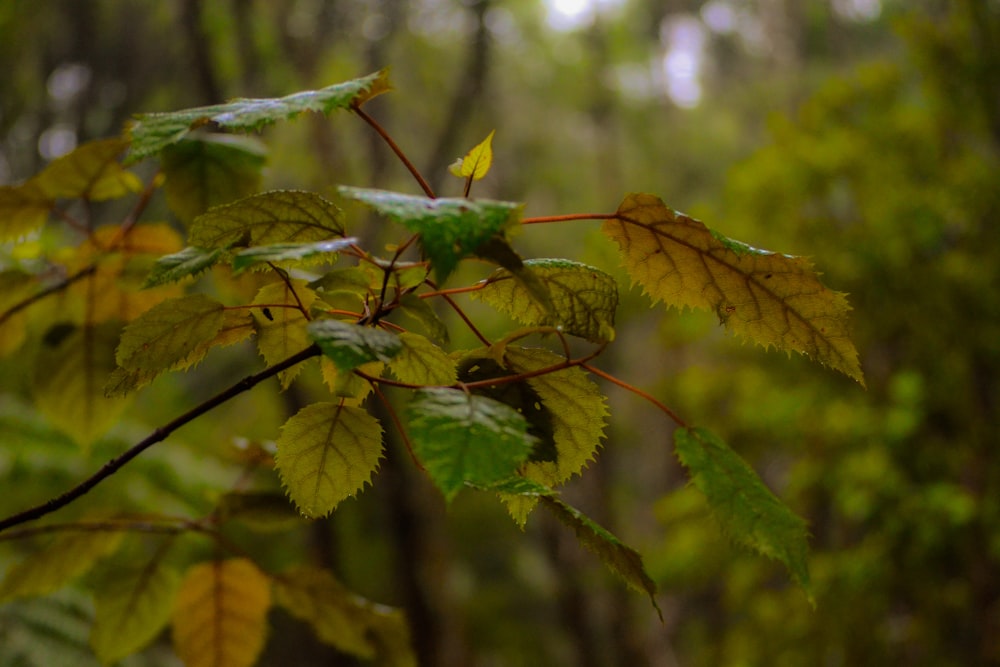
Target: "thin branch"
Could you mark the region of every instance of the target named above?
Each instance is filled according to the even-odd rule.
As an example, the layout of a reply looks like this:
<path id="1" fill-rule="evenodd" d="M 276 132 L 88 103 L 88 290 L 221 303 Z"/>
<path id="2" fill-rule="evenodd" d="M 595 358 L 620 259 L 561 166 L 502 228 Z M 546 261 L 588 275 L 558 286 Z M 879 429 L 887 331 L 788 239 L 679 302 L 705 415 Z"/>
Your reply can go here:
<path id="1" fill-rule="evenodd" d="M 600 214 L 585 213 L 581 214 L 571 214 L 547 216 L 535 216 L 521 219 L 521 225 L 539 224 L 574 221 L 581 220 L 603 220 L 614 219 L 619 217 L 617 213 L 607 214 Z"/>
<path id="2" fill-rule="evenodd" d="M 307 321 L 311 321 L 312 317 L 304 305 L 296 291 L 287 272 L 280 268 L 271 262 L 267 262 L 268 266 L 277 273 L 288 289 L 290 291 L 296 302 L 299 310 Z"/>
<path id="3" fill-rule="evenodd" d="M 383 404 L 414 464 L 420 472 L 426 472 L 425 468 L 416 456 L 409 438 L 400 420 L 398 415 L 388 399 L 380 389 L 379 384 L 382 380 L 368 376 L 362 375 L 370 384 L 373 390 Z"/>
<path id="4" fill-rule="evenodd" d="M 433 190 L 416 167 L 409 159 L 387 132 L 377 121 L 365 112 L 359 106 L 355 105 L 350 108 L 377 132 L 400 160 L 418 183 L 426 195 L 431 198 L 437 198 Z"/>
<path id="5" fill-rule="evenodd" d="M 94 273 L 98 268 L 96 262 L 82 269 L 61 281 L 30 296 L 12 306 L 6 311 L 0 314 L 0 326 L 17 313 L 25 309 L 46 297 L 64 290 L 74 283 Z"/>
<path id="6" fill-rule="evenodd" d="M 320 348 L 314 344 L 298 353 L 256 374 L 247 377 L 156 430 L 147 437 L 107 463 L 90 477 L 68 491 L 41 504 L 19 513 L 0 520 L 0 532 L 17 525 L 36 520 L 61 508 L 80 498 L 151 446 L 164 440 L 176 430 L 222 404 L 254 387 L 261 382 L 320 353 Z"/>
<path id="7" fill-rule="evenodd" d="M 630 392 L 646 400 L 651 403 L 663 412 L 679 426 L 683 428 L 690 428 L 688 424 L 682 419 L 671 409 L 654 397 L 646 392 L 599 369 L 585 363 L 580 366 L 586 370 Z"/>

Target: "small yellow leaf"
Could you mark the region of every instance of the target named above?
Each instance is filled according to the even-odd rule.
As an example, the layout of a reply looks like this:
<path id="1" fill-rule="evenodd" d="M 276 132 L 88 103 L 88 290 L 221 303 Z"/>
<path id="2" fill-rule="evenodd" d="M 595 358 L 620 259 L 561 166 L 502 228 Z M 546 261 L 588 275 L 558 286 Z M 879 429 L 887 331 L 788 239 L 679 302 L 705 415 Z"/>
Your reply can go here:
<path id="1" fill-rule="evenodd" d="M 491 145 L 495 130 L 493 130 L 483 141 L 469 151 L 461 160 L 457 160 L 449 169 L 452 174 L 461 178 L 470 178 L 474 180 L 480 180 L 487 174 L 491 166 L 493 154 Z"/>
<path id="2" fill-rule="evenodd" d="M 271 604 L 270 580 L 248 559 L 232 559 L 199 564 L 189 569 L 178 592 L 173 613 L 173 639 L 175 650 L 187 667 L 251 667 L 257 660 L 265 644 L 268 626 L 267 614 Z"/>

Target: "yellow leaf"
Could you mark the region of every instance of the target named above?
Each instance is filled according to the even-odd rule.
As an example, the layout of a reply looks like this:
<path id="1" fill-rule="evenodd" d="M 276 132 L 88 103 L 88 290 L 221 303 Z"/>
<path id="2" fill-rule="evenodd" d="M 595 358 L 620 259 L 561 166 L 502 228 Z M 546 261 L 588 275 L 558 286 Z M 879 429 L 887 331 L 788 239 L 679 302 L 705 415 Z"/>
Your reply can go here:
<path id="1" fill-rule="evenodd" d="M 278 441 L 275 462 L 283 483 L 292 499 L 306 517 L 326 516 L 343 500 L 354 495 L 368 483 L 382 454 L 382 430 L 377 420 L 362 408 L 335 403 L 321 402 L 304 407 L 284 424 Z"/>
<path id="2" fill-rule="evenodd" d="M 33 179 L 25 183 L 14 186 L 0 186 L 0 242 L 18 238 L 44 225 L 54 204 L 53 200 L 46 195 Z"/>
<path id="3" fill-rule="evenodd" d="M 403 350 L 389 362 L 389 369 L 403 382 L 422 385 L 438 385 L 445 386 L 454 384 L 457 378 L 455 362 L 439 347 L 422 335 L 405 332 L 398 337 L 403 344 Z"/>
<path id="4" fill-rule="evenodd" d="M 854 345 L 848 336 L 848 314 L 850 307 L 844 295 L 830 290 L 821 283 L 808 259 L 759 250 L 712 232 L 699 221 L 669 209 L 659 198 L 648 194 L 631 194 L 624 199 L 615 217 L 605 221 L 602 230 L 619 244 L 629 275 L 656 301 L 662 300 L 671 306 L 713 309 L 727 328 L 764 346 L 802 353 L 864 384 Z"/>
<path id="5" fill-rule="evenodd" d="M 268 626 L 267 615 L 271 603 L 269 579 L 248 559 L 232 559 L 199 564 L 189 569 L 178 592 L 173 612 L 173 642 L 176 651 L 187 667 L 249 667 L 256 662 L 265 644 Z"/>
<path id="6" fill-rule="evenodd" d="M 67 270 L 72 273 L 93 263 L 97 267 L 88 276 L 73 283 L 65 294 L 63 315 L 67 314 L 72 321 L 92 324 L 111 320 L 130 321 L 164 300 L 180 294 L 182 290 L 176 285 L 166 285 L 143 290 L 144 281 L 157 257 L 175 252 L 183 246 L 180 235 L 165 223 L 150 223 L 134 227 L 124 235 L 117 226 L 100 227 L 80 248 L 69 263 Z"/>
<path id="7" fill-rule="evenodd" d="M 488 172 L 492 163 L 492 141 L 495 131 L 493 129 L 485 139 L 469 151 L 464 157 L 449 168 L 450 172 L 457 177 L 475 180 L 481 180 Z"/>
<path id="8" fill-rule="evenodd" d="M 122 168 L 118 159 L 128 146 L 128 141 L 121 137 L 93 141 L 83 144 L 68 154 L 54 160 L 33 179 L 49 199 L 82 197 L 96 201 L 118 198 L 141 189 L 143 184 L 136 175 Z"/>
<path id="9" fill-rule="evenodd" d="M 307 333 L 306 327 L 308 320 L 299 308 L 300 302 L 306 313 L 317 298 L 315 292 L 308 287 L 305 280 L 291 280 L 291 287 L 283 281 L 267 285 L 260 289 L 252 304 L 260 304 L 260 309 L 253 309 L 253 316 L 258 335 L 258 350 L 268 364 L 275 364 L 308 347 L 312 342 Z M 287 388 L 302 369 L 302 363 L 279 374 L 279 379 L 283 388 Z"/>
<path id="10" fill-rule="evenodd" d="M 117 550 L 121 542 L 122 534 L 118 532 L 88 531 L 61 534 L 43 549 L 11 567 L 0 585 L 0 602 L 20 597 L 37 596 L 49 594 L 85 573 L 99 560 Z"/>
<path id="11" fill-rule="evenodd" d="M 580 368 L 566 368 L 555 372 L 529 378 L 528 383 L 541 399 L 552 418 L 552 435 L 556 449 L 556 459 L 552 461 L 528 461 L 522 468 L 522 474 L 528 479 L 551 488 L 563 483 L 581 471 L 595 456 L 604 436 L 604 423 L 608 413 L 607 404 L 597 385 Z M 548 350 L 537 348 L 507 347 L 504 353 L 504 364 L 514 373 L 526 373 L 558 364 L 563 358 Z M 506 495 L 504 499 L 511 515 L 522 526 L 538 501 L 538 497 Z"/>

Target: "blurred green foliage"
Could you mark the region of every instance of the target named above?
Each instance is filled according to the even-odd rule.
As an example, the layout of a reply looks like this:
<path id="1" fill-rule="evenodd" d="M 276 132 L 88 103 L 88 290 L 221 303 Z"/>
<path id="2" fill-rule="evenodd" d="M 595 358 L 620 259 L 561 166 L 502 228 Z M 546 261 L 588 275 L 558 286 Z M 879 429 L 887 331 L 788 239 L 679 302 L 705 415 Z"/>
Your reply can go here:
<path id="1" fill-rule="evenodd" d="M 621 597 L 593 562 L 542 521 L 520 535 L 497 504 L 479 500 L 446 511 L 424 481 L 400 470 L 382 469 L 383 484 L 343 506 L 311 534 L 283 533 L 255 545 L 276 568 L 304 547 L 366 597 L 410 606 L 417 634 L 433 639 L 438 664 L 978 665 L 1000 662 L 1000 466 L 996 454 L 1000 352 L 1000 237 L 994 227 L 1000 211 L 1000 9 L 990 0 L 883 2 L 881 19 L 846 21 L 827 1 L 745 3 L 767 22 L 768 48 L 744 44 L 737 33 L 713 35 L 700 107 L 679 109 L 659 92 L 645 93 L 650 62 L 663 56 L 662 28 L 673 15 L 698 19 L 704 1 L 636 2 L 575 32 L 552 32 L 539 2 L 382 2 L 373 10 L 360 3 L 299 0 L 153 3 L 12 0 L 0 6 L 0 181 L 16 181 L 40 168 L 39 140 L 52 127 L 70 128 L 82 140 L 116 133 L 129 113 L 220 102 L 229 97 L 280 95 L 391 66 L 399 103 L 378 109 L 381 119 L 434 174 L 495 127 L 493 171 L 476 192 L 527 203 L 529 214 L 612 209 L 626 190 L 650 190 L 729 235 L 772 249 L 813 256 L 829 285 L 849 293 L 868 391 L 798 359 L 751 350 L 717 334 L 713 318 L 687 315 L 653 319 L 619 346 L 613 371 L 636 381 L 694 423 L 710 423 L 810 525 L 815 611 L 779 567 L 732 550 L 679 472 L 660 416 L 626 395 L 610 393 L 617 428 L 588 477 L 567 493 L 576 503 L 640 550 L 659 585 L 666 624 L 658 624 L 644 600 Z M 61 491 L 181 409 L 220 389 L 249 352 L 236 349 L 142 397 L 115 431 L 83 455 L 27 407 L 24 357 L 0 359 L 0 373 L 21 391 L 0 396 L 0 507 L 4 515 Z M 268 440 L 320 378 L 308 377 L 277 401 L 266 392 L 242 396 L 211 419 L 190 425 L 170 447 L 138 458 L 127 480 L 95 490 L 99 502 L 188 513 L 206 512 L 215 502 L 211 489 L 233 484 L 233 424 L 244 448 Z M 279 127 L 272 136 L 267 185 L 325 188 L 335 182 L 410 188 L 406 174 L 342 123 L 321 121 Z M 0 654 L 19 665 L 51 664 L 85 641 L 86 599 L 69 592 L 63 597 L 0 608 Z M 335 659 L 293 622 L 280 617 L 264 665 Z M 604 253 L 584 232 L 577 238 L 524 235 L 539 255 L 576 244 L 592 256 Z M 82 94 L 57 98 L 46 86 L 76 63 L 88 69 Z M 173 664 L 154 649 L 128 664 Z M 17 559 L 18 546 L 3 545 L 0 569 Z M 623 296 L 623 309 L 639 305 L 636 293 Z"/>

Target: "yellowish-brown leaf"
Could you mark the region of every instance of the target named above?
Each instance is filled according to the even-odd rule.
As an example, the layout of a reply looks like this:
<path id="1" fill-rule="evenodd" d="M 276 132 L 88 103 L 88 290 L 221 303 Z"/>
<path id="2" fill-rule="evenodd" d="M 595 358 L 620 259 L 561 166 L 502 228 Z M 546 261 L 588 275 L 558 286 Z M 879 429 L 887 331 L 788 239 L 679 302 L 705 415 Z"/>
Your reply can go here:
<path id="1" fill-rule="evenodd" d="M 728 329 L 764 346 L 802 353 L 864 384 L 855 348 L 848 335 L 848 315 L 850 307 L 844 295 L 824 287 L 808 259 L 759 250 L 714 233 L 699 221 L 668 208 L 658 197 L 648 194 L 630 194 L 623 200 L 615 218 L 604 221 L 603 231 L 620 245 L 626 268 L 633 280 L 641 285 L 654 301 L 662 300 L 669 305 L 714 310 Z"/>
<path id="2" fill-rule="evenodd" d="M 175 650 L 187 667 L 248 667 L 255 664 L 265 644 L 268 629 L 267 614 L 271 604 L 270 580 L 248 559 L 232 559 L 198 564 L 189 569 L 177 594 L 173 615 L 173 639 Z"/>

